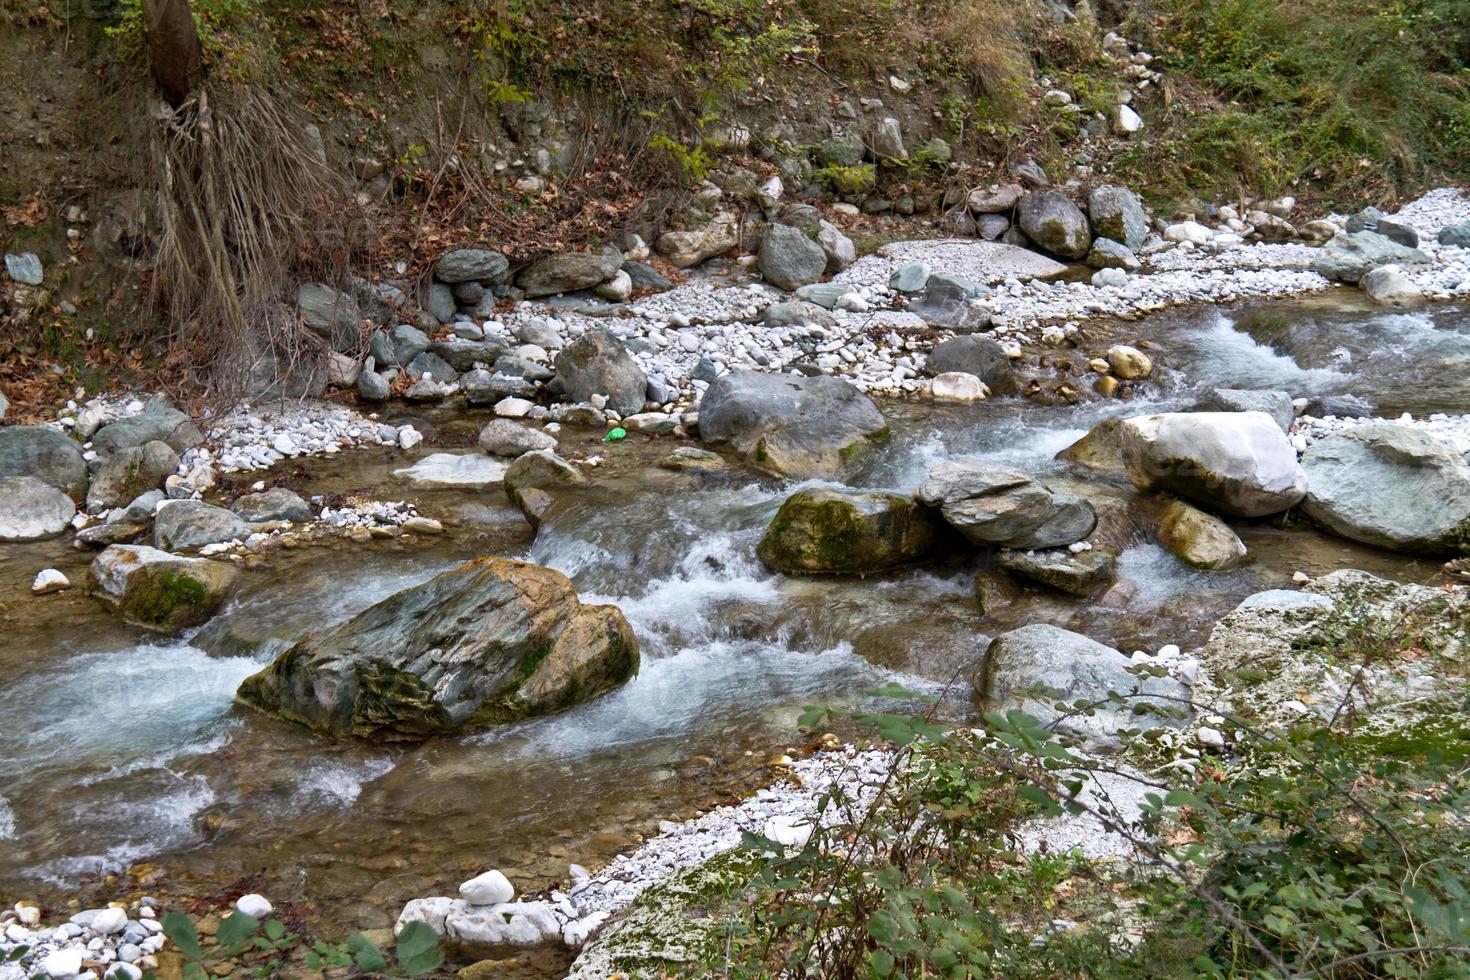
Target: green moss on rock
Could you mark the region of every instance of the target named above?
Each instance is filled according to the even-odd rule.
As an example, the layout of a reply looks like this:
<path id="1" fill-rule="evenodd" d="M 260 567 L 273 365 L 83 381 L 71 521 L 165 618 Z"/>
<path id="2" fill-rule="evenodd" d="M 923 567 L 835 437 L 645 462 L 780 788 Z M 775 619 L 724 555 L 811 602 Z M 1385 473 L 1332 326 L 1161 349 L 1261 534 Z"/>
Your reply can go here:
<path id="1" fill-rule="evenodd" d="M 759 558 L 770 568 L 788 574 L 859 574 L 887 569 L 919 560 L 932 551 L 937 539 L 937 523 L 931 511 L 909 498 L 890 493 L 849 494 L 825 489 L 810 489 L 796 492 L 783 503 L 757 548 Z"/>

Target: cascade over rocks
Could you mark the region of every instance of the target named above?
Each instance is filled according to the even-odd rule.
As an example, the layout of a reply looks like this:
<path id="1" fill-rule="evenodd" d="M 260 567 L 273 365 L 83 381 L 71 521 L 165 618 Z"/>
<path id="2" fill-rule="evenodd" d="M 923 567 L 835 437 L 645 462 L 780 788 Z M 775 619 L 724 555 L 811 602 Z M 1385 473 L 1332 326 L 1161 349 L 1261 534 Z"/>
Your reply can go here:
<path id="1" fill-rule="evenodd" d="M 1470 553 L 1470 469 L 1452 445 L 1415 427 L 1390 422 L 1371 422 L 1313 442 L 1301 461 L 1307 477 L 1307 495 L 1302 509 L 1317 522 L 1342 537 L 1395 551 L 1436 555 Z"/>
<path id="2" fill-rule="evenodd" d="M 1271 417 L 1262 412 L 1203 412 L 1195 413 L 1170 413 L 1125 419 L 1118 428 L 1123 458 L 1133 484 L 1141 490 L 1165 489 L 1235 516 L 1258 517 L 1282 512 L 1302 500 L 1307 481 L 1284 432 Z"/>
<path id="3" fill-rule="evenodd" d="M 850 493 L 818 488 L 798 491 L 784 501 L 756 549 L 760 560 L 771 569 L 788 574 L 859 574 L 887 569 L 924 558 L 935 545 L 939 526 L 931 511 L 906 497 L 886 492 Z"/>
<path id="4" fill-rule="evenodd" d="M 173 555 L 150 547 L 114 544 L 108 547 L 97 556 L 90 567 L 88 589 L 114 608 L 128 622 L 148 629 L 171 634 L 204 622 L 215 613 L 227 597 L 239 573 L 236 566 L 208 559 Z"/>
<path id="5" fill-rule="evenodd" d="M 67 493 L 79 494 L 87 488 L 87 466 L 77 443 L 57 430 L 42 426 L 7 426 L 0 429 L 0 477 L 32 477 Z"/>
<path id="6" fill-rule="evenodd" d="M 888 425 L 874 402 L 848 382 L 829 376 L 802 377 L 737 370 L 715 380 L 705 393 L 699 407 L 700 438 L 711 444 L 729 443 L 754 467 L 783 476 L 810 477 L 842 475 L 857 466 L 876 444 L 888 436 Z"/>
<path id="7" fill-rule="evenodd" d="M 1091 535 L 1098 521 L 1091 503 L 1075 494 L 1055 492 L 1026 474 L 992 465 L 981 459 L 959 459 L 941 462 L 932 469 L 914 497 L 926 506 L 938 508 L 947 522 L 956 528 L 972 544 L 1025 550 L 1062 547 Z"/>
<path id="8" fill-rule="evenodd" d="M 241 702 L 330 736 L 410 739 L 514 721 L 560 711 L 608 693 L 637 673 L 639 644 L 617 607 L 582 605 L 569 579 L 552 569 L 498 557 L 479 558 L 383 600 L 344 623 L 310 634 L 241 685 L 237 697 Z"/>
<path id="9" fill-rule="evenodd" d="M 1001 634 L 992 641 L 973 683 L 988 710 L 1003 711 L 1018 707 L 1049 725 L 1062 717 L 1053 705 L 1057 702 L 1102 701 L 1116 694 L 1126 699 L 1121 704 L 1101 706 L 1092 716 L 1078 715 L 1061 722 L 1060 730 L 1087 739 L 1110 743 L 1119 729 L 1177 726 L 1188 707 L 1176 699 L 1188 699 L 1189 689 L 1173 678 L 1141 677 L 1130 672 L 1131 660 L 1117 650 L 1076 633 L 1047 624 L 1034 624 Z"/>

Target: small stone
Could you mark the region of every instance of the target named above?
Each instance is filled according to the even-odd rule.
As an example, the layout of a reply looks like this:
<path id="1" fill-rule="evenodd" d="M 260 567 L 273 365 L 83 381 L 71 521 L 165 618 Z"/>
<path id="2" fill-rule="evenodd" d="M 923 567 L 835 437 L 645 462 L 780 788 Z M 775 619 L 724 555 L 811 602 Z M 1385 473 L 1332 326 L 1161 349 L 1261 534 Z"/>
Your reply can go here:
<path id="1" fill-rule="evenodd" d="M 976 375 L 964 372 L 945 372 L 936 376 L 931 383 L 930 394 L 935 400 L 965 403 L 979 401 L 985 399 L 989 391 Z"/>
<path id="2" fill-rule="evenodd" d="M 513 887 L 504 874 L 497 870 L 492 869 L 462 883 L 459 887 L 460 894 L 469 904 L 484 906 L 504 904 L 511 901 L 515 893 Z"/>
<path id="3" fill-rule="evenodd" d="M 252 893 L 241 896 L 234 905 L 238 911 L 258 919 L 262 919 L 273 911 L 273 905 L 262 895 Z"/>
<path id="4" fill-rule="evenodd" d="M 527 416 L 534 406 L 532 402 L 522 398 L 508 397 L 496 403 L 494 410 L 496 415 L 503 418 L 518 418 Z"/>
<path id="5" fill-rule="evenodd" d="M 32 585 L 32 594 L 41 595 L 48 594 L 70 588 L 70 582 L 64 574 L 53 568 L 43 570 L 36 575 Z"/>

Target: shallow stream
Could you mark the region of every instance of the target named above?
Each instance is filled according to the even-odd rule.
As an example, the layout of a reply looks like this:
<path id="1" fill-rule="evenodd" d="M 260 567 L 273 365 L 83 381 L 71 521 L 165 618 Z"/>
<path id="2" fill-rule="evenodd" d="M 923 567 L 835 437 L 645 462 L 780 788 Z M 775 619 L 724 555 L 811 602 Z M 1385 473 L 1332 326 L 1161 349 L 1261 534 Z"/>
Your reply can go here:
<path id="1" fill-rule="evenodd" d="M 293 489 L 411 500 L 451 526 L 442 538 L 320 546 L 279 553 L 246 574 L 229 607 L 191 638 L 153 639 L 117 622 L 79 590 L 35 600 L 27 591 L 35 571 L 52 564 L 80 583 L 89 557 L 60 542 L 10 547 L 0 569 L 0 841 L 0 898 L 60 901 L 80 891 L 111 898 L 108 875 L 132 869 L 137 888 L 207 895 L 250 877 L 252 889 L 314 913 L 329 932 L 388 926 L 407 897 L 451 893 L 458 881 L 485 867 L 500 867 L 527 893 L 565 879 L 569 861 L 595 867 L 658 825 L 740 794 L 766 777 L 768 760 L 802 743 L 794 721 L 804 704 L 863 705 L 867 691 L 889 679 L 944 695 L 947 714 L 960 719 L 972 712 L 970 678 L 992 634 L 1031 621 L 1051 621 L 1126 650 L 1200 644 L 1213 621 L 1249 593 L 1348 566 L 1417 582 L 1436 578 L 1437 563 L 1404 559 L 1305 530 L 1241 525 L 1254 561 L 1234 573 L 1194 572 L 1145 539 L 1127 488 L 1091 486 L 1122 549 L 1117 586 L 1092 603 L 1028 589 L 996 618 L 979 614 L 973 592 L 980 558 L 863 579 L 785 579 L 765 571 L 754 558 L 755 543 L 791 486 L 748 474 L 673 474 L 654 465 L 675 443 L 638 438 L 602 449 L 598 433 L 568 433 L 565 451 L 606 458 L 591 487 L 561 499 L 536 538 L 499 492 L 410 491 L 392 476 L 406 456 L 373 449 L 289 464 L 284 474 Z M 411 746 L 328 742 L 232 705 L 234 688 L 293 640 L 469 557 L 489 553 L 517 555 L 568 573 L 586 598 L 620 605 L 643 647 L 642 673 L 618 692 L 562 715 L 500 730 Z M 895 436 L 853 485 L 913 490 L 936 460 L 976 452 L 1063 484 L 1077 482 L 1052 457 L 1105 416 L 1187 407 L 1208 387 L 1282 388 L 1296 395 L 1354 393 L 1385 414 L 1470 411 L 1470 313 L 1453 307 L 1400 315 L 1367 310 L 1335 293 L 1305 301 L 1171 312 L 1117 327 L 1120 339 L 1148 340 L 1160 369 L 1151 397 L 1053 408 L 1000 398 L 962 409 L 885 402 Z M 471 445 L 486 413 L 404 415 L 431 436 L 413 455 Z"/>

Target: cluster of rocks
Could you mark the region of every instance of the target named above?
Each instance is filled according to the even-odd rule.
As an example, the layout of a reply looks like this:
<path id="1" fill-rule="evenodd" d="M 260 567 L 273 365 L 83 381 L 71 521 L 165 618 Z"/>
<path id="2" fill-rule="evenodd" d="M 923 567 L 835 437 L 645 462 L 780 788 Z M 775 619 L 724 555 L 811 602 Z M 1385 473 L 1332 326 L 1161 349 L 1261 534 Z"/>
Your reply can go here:
<path id="1" fill-rule="evenodd" d="M 25 980 L 39 976 L 51 980 L 140 980 L 145 972 L 159 969 L 158 953 L 169 942 L 163 934 L 158 901 L 145 897 L 130 905 L 117 904 L 84 910 L 55 925 L 42 925 L 41 908 L 20 902 L 0 914 L 0 980 Z"/>

